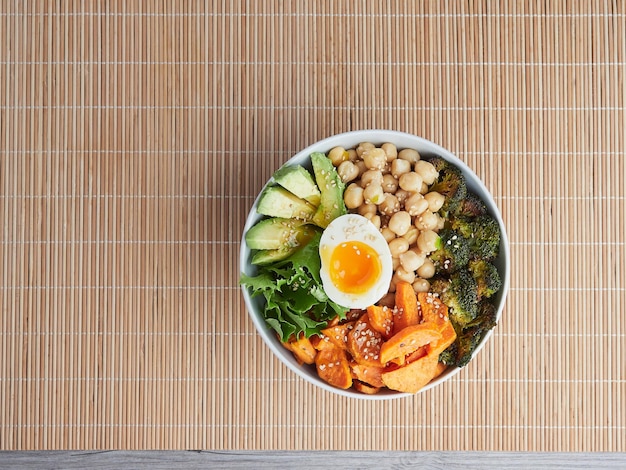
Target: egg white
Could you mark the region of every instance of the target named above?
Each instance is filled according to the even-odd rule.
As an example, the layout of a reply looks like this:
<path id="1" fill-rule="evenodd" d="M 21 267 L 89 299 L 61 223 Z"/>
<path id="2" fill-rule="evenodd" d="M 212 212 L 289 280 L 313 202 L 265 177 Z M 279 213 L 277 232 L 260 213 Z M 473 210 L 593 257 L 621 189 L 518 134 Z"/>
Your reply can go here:
<path id="1" fill-rule="evenodd" d="M 337 218 L 331 222 L 321 235 L 319 250 L 321 261 L 321 270 L 320 274 L 324 290 L 329 298 L 336 303 L 344 307 L 358 309 L 363 309 L 373 305 L 385 295 L 388 291 L 393 272 L 392 259 L 388 244 L 376 226 L 365 217 L 355 214 L 347 214 Z M 381 263 L 381 270 L 379 278 L 375 282 L 373 288 L 363 293 L 347 293 L 342 291 L 332 282 L 330 274 L 330 259 L 333 251 L 338 245 L 348 241 L 358 241 L 370 246 L 376 253 Z"/>

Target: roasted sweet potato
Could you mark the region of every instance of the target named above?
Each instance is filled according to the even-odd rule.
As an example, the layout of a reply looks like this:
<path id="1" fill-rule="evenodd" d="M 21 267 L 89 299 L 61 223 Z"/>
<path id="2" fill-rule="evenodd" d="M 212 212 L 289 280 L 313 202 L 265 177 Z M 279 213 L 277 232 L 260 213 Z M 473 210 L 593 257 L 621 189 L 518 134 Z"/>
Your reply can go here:
<path id="1" fill-rule="evenodd" d="M 385 340 L 391 337 L 393 332 L 393 309 L 383 306 L 374 305 L 367 308 L 368 315 L 371 326 L 382 335 Z"/>
<path id="2" fill-rule="evenodd" d="M 325 329 L 320 332 L 331 342 L 342 349 L 346 349 L 347 347 L 348 336 L 350 332 L 354 327 L 355 322 L 353 320 L 352 322 L 342 323 Z"/>
<path id="3" fill-rule="evenodd" d="M 389 389 L 407 393 L 416 393 L 431 381 L 437 369 L 438 362 L 436 357 L 426 355 L 412 363 L 394 370 L 382 373 L 382 381 Z"/>
<path id="4" fill-rule="evenodd" d="M 436 325 L 442 337 L 436 342 L 431 343 L 430 347 L 429 354 L 438 356 L 454 342 L 457 336 L 453 326 L 449 319 L 448 312 L 448 307 L 435 296 L 429 293 L 418 293 L 418 299 L 421 309 L 422 317 L 425 322 L 430 322 Z"/>
<path id="5" fill-rule="evenodd" d="M 437 366 L 433 379 L 439 376 L 444 372 L 447 370 L 448 366 L 438 361 Z"/>
<path id="6" fill-rule="evenodd" d="M 399 332 L 405 328 L 420 323 L 421 318 L 417 296 L 411 284 L 404 282 L 399 282 L 396 286 L 395 298 L 396 302 L 393 317 L 393 332 L 394 334 Z"/>
<path id="7" fill-rule="evenodd" d="M 370 325 L 368 314 L 364 313 L 356 322 L 353 328 L 348 335 L 347 346 L 348 351 L 357 363 L 372 366 L 381 366 L 380 357 L 380 348 L 383 341 L 382 335 Z"/>
<path id="8" fill-rule="evenodd" d="M 350 364 L 352 372 L 354 378 L 358 379 L 358 380 L 379 388 L 384 386 L 381 376 L 384 371 L 383 367 L 371 366 L 355 363 Z"/>
<path id="9" fill-rule="evenodd" d="M 365 383 L 355 380 L 353 383 L 354 388 L 358 391 L 365 394 L 372 395 L 377 393 L 381 390 L 380 389 L 379 387 L 375 387 Z"/>
<path id="10" fill-rule="evenodd" d="M 403 358 L 425 345 L 439 340 L 442 336 L 438 329 L 437 325 L 431 322 L 426 322 L 410 326 L 407 326 L 381 345 L 380 352 L 380 363 L 385 364 L 393 359 L 399 358 Z"/>
<path id="11" fill-rule="evenodd" d="M 315 357 L 315 361 L 317 372 L 320 378 L 332 385 L 342 389 L 347 389 L 351 387 L 353 382 L 349 363 L 345 351 L 330 343 L 330 347 L 320 350 Z"/>
<path id="12" fill-rule="evenodd" d="M 313 364 L 317 351 L 309 340 L 303 335 L 297 339 L 288 343 L 283 343 L 283 345 L 293 353 L 298 363 Z"/>

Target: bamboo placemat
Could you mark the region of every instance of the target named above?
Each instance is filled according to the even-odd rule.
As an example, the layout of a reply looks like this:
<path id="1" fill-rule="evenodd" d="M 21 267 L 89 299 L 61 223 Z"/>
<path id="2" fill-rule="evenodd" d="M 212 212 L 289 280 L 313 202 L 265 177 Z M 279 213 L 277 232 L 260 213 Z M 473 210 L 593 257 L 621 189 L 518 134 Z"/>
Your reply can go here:
<path id="1" fill-rule="evenodd" d="M 626 451 L 625 193 L 626 5 L 620 1 L 563 2 L 435 1 L 208 1 L 21 2 L 1 0 L 0 17 L 0 449 L 396 449 L 423 450 Z M 372 127 L 396 129 L 420 135 L 447 147 L 474 169 L 494 195 L 508 227 L 512 257 L 512 286 L 502 321 L 488 345 L 469 366 L 444 386 L 411 398 L 387 402 L 356 401 L 331 395 L 303 382 L 273 358 L 248 319 L 238 285 L 239 243 L 244 220 L 257 192 L 275 169 L 304 146 L 336 132 Z"/>

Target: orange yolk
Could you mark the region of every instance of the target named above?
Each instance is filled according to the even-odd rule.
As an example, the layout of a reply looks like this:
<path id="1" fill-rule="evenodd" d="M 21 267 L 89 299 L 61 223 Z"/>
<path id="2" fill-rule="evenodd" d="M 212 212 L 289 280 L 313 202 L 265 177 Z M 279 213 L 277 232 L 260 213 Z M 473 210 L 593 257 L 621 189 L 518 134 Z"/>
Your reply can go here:
<path id="1" fill-rule="evenodd" d="M 381 262 L 375 250 L 365 243 L 358 241 L 350 241 L 339 244 L 333 251 L 330 260 L 330 276 L 331 280 L 338 289 L 344 293 L 355 294 L 363 293 L 373 288 L 380 277 L 381 273 Z"/>

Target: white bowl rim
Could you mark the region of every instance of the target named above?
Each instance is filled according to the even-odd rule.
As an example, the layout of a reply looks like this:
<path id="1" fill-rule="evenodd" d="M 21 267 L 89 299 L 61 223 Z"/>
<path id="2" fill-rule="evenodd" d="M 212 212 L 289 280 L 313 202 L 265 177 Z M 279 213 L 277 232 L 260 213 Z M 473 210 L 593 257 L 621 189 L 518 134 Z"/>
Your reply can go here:
<path id="1" fill-rule="evenodd" d="M 316 151 L 326 153 L 335 146 L 353 147 L 362 142 L 371 142 L 379 145 L 386 142 L 394 143 L 398 148 L 417 148 L 421 153 L 438 154 L 461 169 L 469 185 L 475 192 L 478 187 L 482 201 L 487 205 L 488 211 L 499 222 L 501 233 L 500 253 L 498 257 L 500 261 L 499 268 L 503 281 L 499 294 L 499 302 L 496 320 L 500 322 L 510 284 L 510 257 L 508 235 L 499 209 L 491 193 L 482 181 L 466 163 L 447 149 L 425 138 L 401 131 L 381 129 L 363 129 L 336 134 L 311 144 L 294 155 L 282 165 L 294 164 L 306 161 L 310 154 Z M 250 292 L 245 286 L 240 286 L 248 314 L 264 342 L 283 364 L 304 380 L 329 392 L 347 397 L 365 400 L 388 400 L 414 396 L 433 388 L 448 380 L 461 371 L 459 367 L 450 367 L 441 375 L 432 381 L 415 394 L 391 391 L 383 391 L 373 395 L 364 394 L 351 389 L 343 390 L 332 386 L 298 364 L 293 357 L 279 342 L 274 333 L 260 316 L 255 314 Z M 249 253 L 245 240 L 245 232 L 262 217 L 255 211 L 262 189 L 250 209 L 242 233 L 240 249 L 240 272 L 247 272 Z M 493 334 L 493 328 L 485 336 L 476 348 L 472 356 L 472 361 Z M 263 189 L 272 181 L 271 177 L 263 186 Z M 412 142 L 405 144 L 398 144 L 398 142 Z"/>

